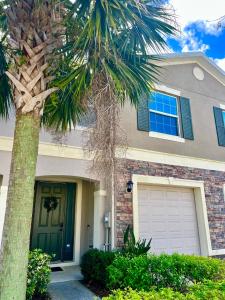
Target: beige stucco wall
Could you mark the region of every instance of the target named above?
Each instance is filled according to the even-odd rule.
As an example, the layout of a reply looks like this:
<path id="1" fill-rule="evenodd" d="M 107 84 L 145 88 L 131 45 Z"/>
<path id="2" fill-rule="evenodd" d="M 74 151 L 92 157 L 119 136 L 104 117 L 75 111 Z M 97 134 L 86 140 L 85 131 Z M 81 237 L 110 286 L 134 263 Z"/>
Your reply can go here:
<path id="1" fill-rule="evenodd" d="M 205 76 L 203 81 L 197 80 L 193 75 L 193 68 L 197 64 L 180 64 L 176 65 L 164 66 L 161 71 L 161 75 L 159 79 L 159 84 L 172 88 L 181 92 L 182 96 L 190 98 L 191 102 L 191 106 L 194 136 L 194 141 L 186 141 L 182 143 L 154 138 L 149 136 L 147 132 L 142 132 L 137 130 L 137 118 L 135 109 L 126 104 L 121 113 L 121 123 L 127 134 L 128 142 L 129 146 L 139 148 L 182 155 L 225 161 L 225 148 L 218 146 L 217 137 L 213 112 L 213 106 L 220 106 L 220 104 L 225 104 L 225 86 L 220 83 L 217 79 L 204 70 Z M 61 139 L 60 143 L 81 147 L 85 139 L 85 133 L 81 130 L 74 130 Z M 14 119 L 13 114 L 9 122 L 0 121 L 0 136 L 13 136 Z M 55 137 L 49 132 L 42 130 L 40 137 L 41 142 L 56 143 Z M 47 165 L 51 170 L 56 168 L 52 166 L 56 161 L 50 162 L 46 161 L 45 170 Z M 64 163 L 58 160 L 58 169 L 61 165 L 64 173 Z M 78 163 L 76 169 L 78 170 L 83 167 Z M 41 168 L 41 161 L 40 160 L 39 168 Z M 70 170 L 70 162 L 68 166 Z M 2 161 L 0 155 L 0 162 Z"/>
<path id="2" fill-rule="evenodd" d="M 94 217 L 94 184 L 90 182 L 86 181 L 82 181 L 82 204 L 81 225 L 81 256 L 91 247 L 93 246 L 93 229 L 94 221 L 93 223 Z"/>
<path id="3" fill-rule="evenodd" d="M 172 88 L 181 92 L 181 96 L 190 98 L 194 136 L 195 137 L 194 141 L 187 140 L 183 143 L 171 141 L 150 137 L 148 133 L 137 130 L 137 117 L 136 110 L 127 104 L 124 108 L 121 115 L 121 120 L 122 126 L 127 133 L 128 143 L 131 147 L 146 149 L 150 150 L 183 155 L 208 159 L 225 161 L 225 148 L 218 146 L 217 136 L 213 111 L 213 106 L 220 106 L 220 104 L 225 104 L 225 87 L 204 70 L 205 78 L 203 81 L 199 81 L 192 75 L 194 64 L 187 64 L 185 65 L 168 66 L 162 73 L 159 85 L 160 84 Z"/>

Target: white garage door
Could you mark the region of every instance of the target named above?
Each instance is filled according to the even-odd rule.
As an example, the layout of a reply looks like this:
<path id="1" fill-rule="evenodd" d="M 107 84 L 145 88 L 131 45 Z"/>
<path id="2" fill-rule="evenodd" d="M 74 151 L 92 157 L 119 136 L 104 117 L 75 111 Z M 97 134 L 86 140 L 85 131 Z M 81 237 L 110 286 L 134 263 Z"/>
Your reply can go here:
<path id="1" fill-rule="evenodd" d="M 139 221 L 139 232 L 140 238 L 148 239 L 152 237 L 152 246 L 151 251 L 158 254 L 163 252 L 171 254 L 175 252 L 189 254 L 196 254 L 200 255 L 200 251 L 197 221 L 195 203 L 193 191 L 192 189 L 175 188 L 143 185 L 138 188 Z"/>

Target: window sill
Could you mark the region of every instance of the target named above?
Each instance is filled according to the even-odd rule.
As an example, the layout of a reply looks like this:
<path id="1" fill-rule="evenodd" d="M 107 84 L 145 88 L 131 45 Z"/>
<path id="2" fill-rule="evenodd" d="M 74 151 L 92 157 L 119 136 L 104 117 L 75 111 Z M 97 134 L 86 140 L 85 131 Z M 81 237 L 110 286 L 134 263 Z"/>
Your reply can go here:
<path id="1" fill-rule="evenodd" d="M 149 137 L 157 138 L 166 140 L 178 142 L 185 143 L 185 139 L 178 136 L 175 136 L 161 133 L 155 132 L 149 132 Z"/>

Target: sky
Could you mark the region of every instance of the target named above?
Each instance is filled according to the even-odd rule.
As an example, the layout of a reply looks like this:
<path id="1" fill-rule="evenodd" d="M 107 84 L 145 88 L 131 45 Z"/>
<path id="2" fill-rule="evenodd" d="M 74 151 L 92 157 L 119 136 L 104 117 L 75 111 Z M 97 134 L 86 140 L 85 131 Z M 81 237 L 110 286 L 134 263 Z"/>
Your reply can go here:
<path id="1" fill-rule="evenodd" d="M 172 52 L 177 52 L 202 51 L 210 58 L 213 59 L 225 72 L 225 0 L 164 0 L 168 3 L 168 7 L 174 9 L 180 32 L 176 38 L 170 39 L 167 41 Z M 219 18 L 224 17 L 224 21 L 219 22 Z"/>

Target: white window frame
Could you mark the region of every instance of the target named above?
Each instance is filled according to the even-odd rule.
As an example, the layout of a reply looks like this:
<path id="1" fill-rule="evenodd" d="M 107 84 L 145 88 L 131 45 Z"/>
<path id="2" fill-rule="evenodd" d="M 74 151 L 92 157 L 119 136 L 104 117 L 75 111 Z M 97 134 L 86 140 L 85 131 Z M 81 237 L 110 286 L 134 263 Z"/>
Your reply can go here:
<path id="1" fill-rule="evenodd" d="M 185 138 L 184 140 L 181 136 L 180 117 L 178 101 L 179 101 L 179 96 L 170 94 L 167 92 L 162 91 L 158 90 L 154 90 L 154 92 L 159 93 L 165 95 L 167 95 L 176 99 L 177 111 L 177 115 L 156 111 L 149 108 L 149 119 L 150 117 L 150 113 L 152 112 L 158 114 L 164 115 L 165 116 L 172 117 L 177 119 L 178 135 L 175 136 L 175 135 L 168 134 L 155 131 L 151 131 L 151 126 L 149 126 L 149 136 L 163 139 L 167 139 L 172 141 L 185 142 Z"/>

